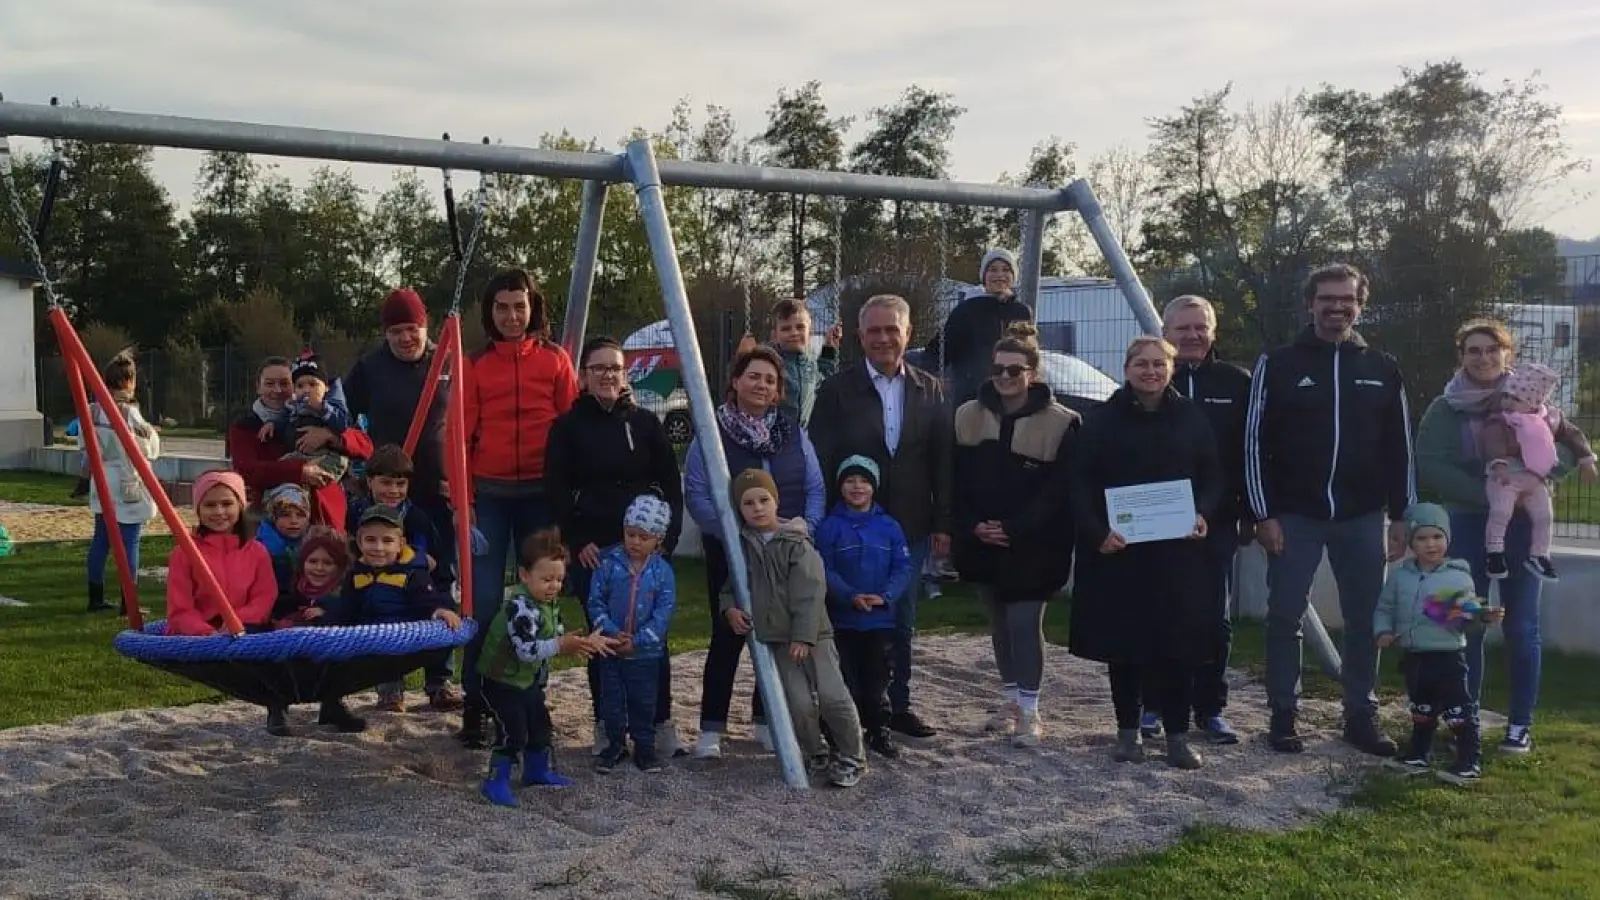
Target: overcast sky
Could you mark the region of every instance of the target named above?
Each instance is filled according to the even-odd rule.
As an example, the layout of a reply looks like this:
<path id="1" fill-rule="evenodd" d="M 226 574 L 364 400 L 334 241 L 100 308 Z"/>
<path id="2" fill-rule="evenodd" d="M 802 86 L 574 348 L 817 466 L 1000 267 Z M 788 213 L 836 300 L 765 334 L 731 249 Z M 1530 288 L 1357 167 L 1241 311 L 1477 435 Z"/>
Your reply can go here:
<path id="1" fill-rule="evenodd" d="M 951 92 L 968 111 L 958 122 L 951 164 L 955 178 L 988 181 L 1021 167 L 1032 145 L 1053 133 L 1079 145 L 1081 159 L 1122 141 L 1144 143 L 1147 117 L 1169 113 L 1195 94 L 1233 81 L 1238 97 L 1269 100 L 1325 82 L 1377 92 L 1396 82 L 1399 68 L 1455 56 L 1495 81 L 1540 73 L 1566 111 L 1568 138 L 1577 156 L 1600 159 L 1600 3 L 1595 0 L 1349 0 L 1297 3 L 1280 0 L 1140 0 L 1106 4 L 1048 0 L 631 0 L 102 0 L 17 0 L 0 4 L 0 87 L 8 99 L 44 103 L 50 95 L 123 110 L 436 137 L 445 129 L 468 141 L 486 133 L 512 144 L 564 129 L 611 145 L 634 125 L 660 128 L 677 98 L 728 106 L 745 133 L 759 131 L 778 89 L 818 79 L 835 114 L 857 114 L 890 102 L 910 83 Z M 1587 200 L 1549 205 L 1546 227 L 1581 238 L 1600 235 L 1599 171 L 1573 182 Z M 160 157 L 159 173 L 180 204 L 192 198 L 196 154 L 168 153 Z M 357 167 L 362 183 L 382 188 L 391 174 L 378 167 Z M 309 164 L 284 160 L 284 172 L 300 175 Z"/>

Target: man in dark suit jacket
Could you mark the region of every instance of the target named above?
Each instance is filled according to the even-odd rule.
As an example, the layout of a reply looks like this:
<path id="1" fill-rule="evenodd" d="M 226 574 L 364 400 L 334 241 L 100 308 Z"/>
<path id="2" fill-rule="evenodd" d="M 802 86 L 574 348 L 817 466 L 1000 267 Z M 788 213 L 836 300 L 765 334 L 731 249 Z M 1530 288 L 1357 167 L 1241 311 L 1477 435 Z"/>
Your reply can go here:
<path id="1" fill-rule="evenodd" d="M 930 551 L 936 556 L 948 556 L 950 540 L 951 419 L 938 378 L 903 361 L 910 336 L 910 307 L 902 297 L 879 294 L 869 299 L 859 312 L 858 331 L 866 359 L 842 369 L 819 387 L 808 430 L 833 494 L 837 489 L 834 474 L 843 460 L 853 455 L 864 455 L 877 462 L 881 475 L 876 500 L 901 526 L 912 549 L 914 572 L 920 573 Z M 915 631 L 916 600 L 922 581 L 917 577 L 899 604 L 888 694 L 891 729 L 911 737 L 927 737 L 937 733 L 912 711 L 910 697 L 911 646 Z"/>

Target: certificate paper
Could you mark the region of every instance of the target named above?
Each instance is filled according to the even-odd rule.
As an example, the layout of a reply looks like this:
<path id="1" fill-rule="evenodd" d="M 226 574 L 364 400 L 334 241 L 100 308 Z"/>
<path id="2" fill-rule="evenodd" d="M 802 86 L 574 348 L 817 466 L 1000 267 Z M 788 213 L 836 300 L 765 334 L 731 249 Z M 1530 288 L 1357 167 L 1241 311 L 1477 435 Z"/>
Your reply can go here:
<path id="1" fill-rule="evenodd" d="M 1187 538 L 1195 530 L 1196 514 L 1190 480 L 1179 480 L 1109 488 L 1105 490 L 1108 519 L 1111 528 L 1118 533 L 1130 544 L 1144 542 Z"/>

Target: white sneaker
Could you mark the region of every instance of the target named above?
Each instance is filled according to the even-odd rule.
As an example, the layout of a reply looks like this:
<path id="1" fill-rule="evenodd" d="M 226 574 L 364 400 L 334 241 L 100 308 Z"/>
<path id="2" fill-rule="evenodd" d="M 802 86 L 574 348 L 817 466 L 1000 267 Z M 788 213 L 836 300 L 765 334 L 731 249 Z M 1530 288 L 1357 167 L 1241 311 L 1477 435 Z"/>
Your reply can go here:
<path id="1" fill-rule="evenodd" d="M 679 736 L 674 722 L 669 720 L 656 726 L 655 733 L 655 752 L 660 759 L 668 759 L 687 753 L 681 746 Z"/>
<path id="2" fill-rule="evenodd" d="M 1014 733 L 1021 716 L 1020 706 L 1015 702 L 1008 701 L 998 712 L 987 720 L 985 727 L 986 732 L 1003 732 L 1009 734 Z"/>
<path id="3" fill-rule="evenodd" d="M 692 755 L 694 759 L 708 760 L 722 758 L 721 734 L 717 732 L 705 731 L 700 733 Z"/>
<path id="4" fill-rule="evenodd" d="M 1042 720 L 1037 711 L 1031 711 L 1023 710 L 1012 742 L 1014 747 L 1027 748 L 1037 747 L 1042 739 Z"/>
<path id="5" fill-rule="evenodd" d="M 593 741 L 592 756 L 599 756 L 609 747 L 609 741 L 604 724 L 596 721 L 593 731 Z"/>
<path id="6" fill-rule="evenodd" d="M 753 733 L 756 740 L 764 750 L 769 753 L 774 752 L 774 747 L 769 728 L 766 724 L 756 724 L 753 729 Z"/>

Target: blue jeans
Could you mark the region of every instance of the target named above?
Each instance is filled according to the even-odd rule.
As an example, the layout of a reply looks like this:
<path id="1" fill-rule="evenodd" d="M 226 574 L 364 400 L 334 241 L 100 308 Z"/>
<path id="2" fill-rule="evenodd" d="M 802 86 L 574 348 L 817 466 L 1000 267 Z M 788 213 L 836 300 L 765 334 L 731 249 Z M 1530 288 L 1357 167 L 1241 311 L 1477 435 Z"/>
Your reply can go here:
<path id="1" fill-rule="evenodd" d="M 1519 510 L 1512 518 L 1506 534 L 1505 553 L 1510 575 L 1498 581 L 1499 600 L 1505 615 L 1502 625 L 1509 665 L 1509 695 L 1508 722 L 1514 725 L 1531 726 L 1540 685 L 1542 645 L 1540 629 L 1540 608 L 1542 582 L 1524 567 L 1531 543 L 1530 519 Z M 1454 511 L 1450 513 L 1451 529 L 1450 556 L 1469 562 L 1477 592 L 1485 598 L 1489 595 L 1490 581 L 1485 572 L 1485 533 L 1487 513 Z M 1480 705 L 1485 659 L 1483 633 L 1469 634 L 1466 651 L 1469 695 L 1475 707 Z"/>
<path id="2" fill-rule="evenodd" d="M 916 574 L 895 610 L 896 623 L 890 654 L 890 679 L 887 693 L 891 715 L 910 711 L 910 682 L 912 662 L 912 647 L 915 635 L 917 600 L 925 588 L 921 574 L 931 551 L 931 543 L 927 537 L 910 545 L 912 572 Z"/>
<path id="3" fill-rule="evenodd" d="M 611 658 L 599 661 L 602 690 L 603 719 L 608 741 L 614 747 L 622 747 L 625 737 L 631 737 L 636 754 L 645 755 L 654 753 L 655 711 L 659 675 L 661 668 L 659 659 Z"/>
<path id="4" fill-rule="evenodd" d="M 477 526 L 484 536 L 487 546 L 486 554 L 472 557 L 474 618 L 479 628 L 477 635 L 466 646 L 463 653 L 462 683 L 467 704 L 479 705 L 482 680 L 476 669 L 486 632 L 502 604 L 508 565 L 514 569 L 517 550 L 526 537 L 550 524 L 549 508 L 542 497 L 527 497 L 511 499 L 479 495 L 473 503 Z"/>
<path id="5" fill-rule="evenodd" d="M 100 585 L 104 583 L 105 568 L 112 551 L 104 515 L 95 515 L 93 535 L 87 557 L 87 579 L 90 584 Z M 140 559 L 140 540 L 143 523 L 118 523 L 118 531 L 136 582 Z"/>

